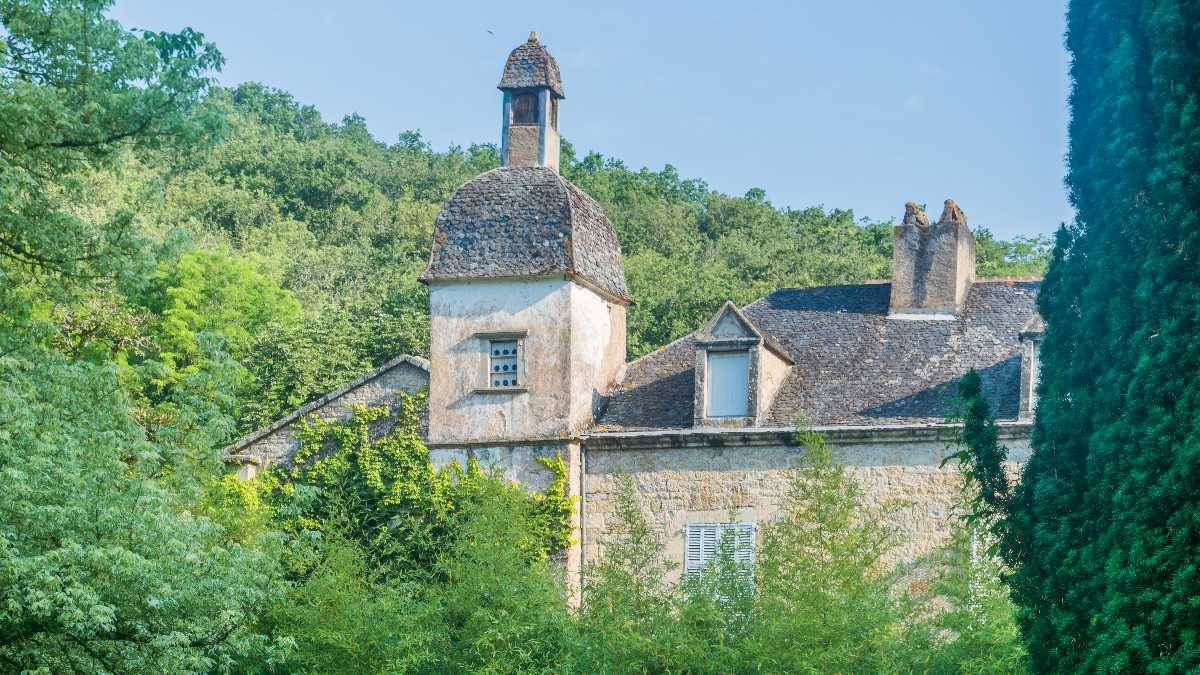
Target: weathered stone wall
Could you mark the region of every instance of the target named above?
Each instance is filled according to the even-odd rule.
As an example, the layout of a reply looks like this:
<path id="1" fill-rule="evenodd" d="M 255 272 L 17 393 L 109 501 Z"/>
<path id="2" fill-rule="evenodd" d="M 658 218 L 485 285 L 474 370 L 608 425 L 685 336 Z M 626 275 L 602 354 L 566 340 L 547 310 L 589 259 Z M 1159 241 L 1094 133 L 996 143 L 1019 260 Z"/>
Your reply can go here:
<path id="1" fill-rule="evenodd" d="M 565 436 L 569 411 L 569 330 L 565 329 L 570 312 L 570 282 L 558 277 L 538 280 L 482 280 L 432 284 L 430 292 L 430 327 L 431 373 L 429 407 L 430 444 L 489 442 Z M 524 389 L 505 392 L 483 392 L 487 387 L 487 339 L 479 333 L 524 331 Z"/>
<path id="2" fill-rule="evenodd" d="M 764 345 L 758 345 L 758 371 L 757 383 L 758 389 L 757 404 L 758 408 L 757 413 L 758 419 L 765 419 L 774 401 L 776 395 L 790 371 L 790 365 L 776 354 Z"/>
<path id="3" fill-rule="evenodd" d="M 509 125 L 507 143 L 506 147 L 508 154 L 505 166 L 542 166 L 540 159 L 540 133 L 538 125 Z"/>
<path id="4" fill-rule="evenodd" d="M 570 427 L 573 431 L 582 430 L 592 425 L 604 395 L 609 392 L 618 380 L 626 360 L 626 307 L 607 300 L 588 288 L 572 284 L 570 300 L 570 326 L 571 336 L 570 359 L 567 368 L 571 382 Z"/>
<path id="5" fill-rule="evenodd" d="M 350 418 L 354 406 L 392 406 L 398 403 L 403 395 L 419 392 L 428 386 L 428 373 L 423 369 L 407 362 L 401 362 L 321 401 L 309 409 L 303 408 L 264 430 L 256 432 L 227 449 L 228 454 L 256 459 L 262 464 L 287 463 L 298 448 L 299 443 L 295 436 L 295 432 L 301 423 L 312 415 L 327 420 Z"/>
<path id="6" fill-rule="evenodd" d="M 595 436 L 585 439 L 582 517 L 583 561 L 595 560 L 602 551 L 604 538 L 615 517 L 615 500 L 619 477 L 627 474 L 633 481 L 637 499 L 663 537 L 669 559 L 683 563 L 683 533 L 685 524 L 703 522 L 728 522 L 731 508 L 738 522 L 766 523 L 776 516 L 794 470 L 804 464 L 804 449 L 781 443 L 767 445 L 683 447 L 677 439 L 671 442 L 681 447 L 621 448 L 599 449 L 598 445 L 613 445 Z M 890 521 L 900 529 L 900 543 L 892 558 L 909 562 L 931 551 L 948 538 L 962 478 L 954 468 L 939 466 L 948 451 L 947 440 L 931 433 L 932 438 L 894 441 L 881 434 L 877 440 L 869 440 L 870 433 L 856 433 L 856 440 L 830 439 L 837 461 L 844 463 L 863 485 L 869 505 L 895 505 Z M 1007 437 L 1013 461 L 1023 462 L 1030 452 L 1026 439 Z"/>
<path id="7" fill-rule="evenodd" d="M 559 277 L 521 280 L 481 280 L 433 283 L 430 295 L 431 323 L 430 442 L 434 444 L 481 443 L 569 437 L 591 425 L 595 408 L 616 379 L 625 358 L 625 308 L 572 281 Z M 488 391 L 486 379 L 488 333 L 523 332 L 524 380 L 519 391 Z"/>

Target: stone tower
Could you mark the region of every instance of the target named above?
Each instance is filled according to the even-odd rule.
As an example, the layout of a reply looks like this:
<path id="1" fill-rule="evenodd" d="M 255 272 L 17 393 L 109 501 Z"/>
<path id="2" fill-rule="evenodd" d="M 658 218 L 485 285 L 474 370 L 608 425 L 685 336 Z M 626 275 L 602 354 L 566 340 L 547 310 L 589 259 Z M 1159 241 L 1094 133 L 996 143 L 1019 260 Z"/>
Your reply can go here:
<path id="1" fill-rule="evenodd" d="M 431 447 L 503 446 L 564 441 L 575 438 L 593 423 L 598 406 L 618 378 L 625 360 L 627 291 L 620 248 L 613 227 L 598 203 L 557 173 L 558 141 L 554 128 L 556 104 L 563 94 L 558 68 L 546 49 L 533 36 L 510 54 L 499 89 L 504 92 L 504 165 L 470 180 L 456 191 L 437 216 L 430 262 L 421 279 L 430 286 L 430 379 L 428 439 Z"/>
<path id="2" fill-rule="evenodd" d="M 902 223 L 894 228 L 890 315 L 896 318 L 953 318 L 962 307 L 975 276 L 975 243 L 964 213 L 953 200 L 947 199 L 939 222 L 931 224 L 923 210 L 914 203 L 908 202 Z"/>
<path id="3" fill-rule="evenodd" d="M 562 83 L 557 63 L 540 42 L 536 33 L 531 33 L 527 41 L 512 51 L 507 60 L 498 88 L 503 92 L 502 107 L 501 166 L 545 166 L 557 171 L 559 164 L 558 110 L 560 101 L 564 98 Z"/>

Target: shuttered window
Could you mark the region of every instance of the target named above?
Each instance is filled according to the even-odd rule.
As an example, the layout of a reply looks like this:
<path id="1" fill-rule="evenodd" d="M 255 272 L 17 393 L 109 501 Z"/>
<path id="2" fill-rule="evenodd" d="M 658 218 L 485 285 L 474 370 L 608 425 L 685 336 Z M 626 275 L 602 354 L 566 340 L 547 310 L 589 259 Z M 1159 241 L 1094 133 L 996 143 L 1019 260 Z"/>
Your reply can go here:
<path id="1" fill-rule="evenodd" d="M 751 523 L 702 523 L 686 525 L 685 532 L 684 574 L 696 574 L 701 572 L 717 557 L 723 536 L 731 536 L 734 561 L 749 574 L 753 573 L 755 533 L 755 525 Z"/>
<path id="2" fill-rule="evenodd" d="M 749 352 L 744 350 L 737 351 L 710 351 L 707 356 L 707 417 L 748 417 L 748 386 Z"/>

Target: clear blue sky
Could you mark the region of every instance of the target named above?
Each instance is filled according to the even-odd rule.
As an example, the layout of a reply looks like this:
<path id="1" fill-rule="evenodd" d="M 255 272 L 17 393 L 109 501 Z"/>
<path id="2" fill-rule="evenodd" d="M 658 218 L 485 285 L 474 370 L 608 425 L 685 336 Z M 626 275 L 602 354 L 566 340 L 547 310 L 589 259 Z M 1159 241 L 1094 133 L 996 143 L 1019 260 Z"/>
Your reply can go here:
<path id="1" fill-rule="evenodd" d="M 252 79 L 287 90 L 334 122 L 352 111 L 364 116 L 376 137 L 393 143 L 402 130 L 418 128 L 435 147 L 498 141 L 500 95 L 495 88 L 507 53 L 535 29 L 560 63 L 567 97 L 559 116 L 562 133 L 579 148 L 622 159 L 631 167 L 675 165 L 684 176 L 704 178 L 715 189 L 736 194 L 761 186 L 775 205 L 841 207 L 874 219 L 899 218 L 906 200 L 925 202 L 935 218 L 945 197 L 958 200 L 974 226 L 984 226 L 1003 236 L 1049 232 L 1072 215 L 1062 185 L 1067 113 L 1067 57 L 1063 47 L 1063 0 L 859 0 L 743 3 L 721 2 L 443 2 L 207 0 L 203 3 L 119 0 L 110 14 L 128 26 L 166 30 L 190 26 L 206 34 L 224 53 L 227 63 L 219 79 L 229 85 Z"/>

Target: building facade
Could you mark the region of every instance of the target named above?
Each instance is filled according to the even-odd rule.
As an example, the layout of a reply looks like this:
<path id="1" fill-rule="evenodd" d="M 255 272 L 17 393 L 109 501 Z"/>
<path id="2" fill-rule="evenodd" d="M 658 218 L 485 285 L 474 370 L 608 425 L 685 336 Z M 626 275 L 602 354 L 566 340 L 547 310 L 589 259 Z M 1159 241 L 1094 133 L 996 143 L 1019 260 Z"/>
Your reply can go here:
<path id="1" fill-rule="evenodd" d="M 626 310 L 630 302 L 617 235 L 599 203 L 559 175 L 559 111 L 565 96 L 557 63 L 534 34 L 508 57 L 501 79 L 501 165 L 457 189 L 437 217 L 430 262 L 421 280 L 430 288 L 430 356 L 428 362 L 406 358 L 231 446 L 227 455 L 246 465 L 287 461 L 291 424 L 304 413 L 345 416 L 344 398 L 387 400 L 371 383 L 392 382 L 393 396 L 429 387 L 427 440 L 434 463 L 477 459 L 536 489 L 553 478 L 536 458 L 560 453 L 568 463 L 570 491 L 579 497 L 575 544 L 566 556 L 570 575 L 599 554 L 614 516 L 618 477 L 630 476 L 639 503 L 661 529 L 669 554 L 685 569 L 698 568 L 716 532 L 732 526 L 751 550 L 757 525 L 775 517 L 792 469 L 803 465 L 805 452 L 792 439 L 799 420 L 824 433 L 837 458 L 861 480 L 871 501 L 903 504 L 892 514 L 902 534 L 901 559 L 916 559 L 947 539 L 961 480 L 954 466 L 943 466 L 956 430 L 946 419 L 953 411 L 957 382 L 970 368 L 978 371 L 1014 463 L 1027 457 L 1042 325 L 1034 306 L 1040 282 L 1034 279 L 976 279 L 974 240 L 962 210 L 949 199 L 936 223 L 912 202 L 895 228 L 892 279 L 876 283 L 778 290 L 742 308 L 727 301 L 704 327 L 639 359 L 626 362 Z"/>

